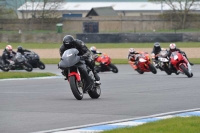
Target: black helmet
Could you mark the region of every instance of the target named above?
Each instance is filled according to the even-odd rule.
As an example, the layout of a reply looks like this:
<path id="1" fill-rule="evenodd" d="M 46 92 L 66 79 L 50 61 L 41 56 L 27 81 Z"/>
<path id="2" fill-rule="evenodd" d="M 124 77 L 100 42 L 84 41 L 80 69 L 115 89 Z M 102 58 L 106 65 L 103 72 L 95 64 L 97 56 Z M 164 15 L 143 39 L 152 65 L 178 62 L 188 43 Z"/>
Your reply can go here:
<path id="1" fill-rule="evenodd" d="M 22 46 L 18 46 L 17 49 L 18 52 L 22 52 L 23 51 L 23 47 Z"/>
<path id="2" fill-rule="evenodd" d="M 160 43 L 156 42 L 155 44 L 154 42 L 154 47 L 160 47 Z"/>
<path id="3" fill-rule="evenodd" d="M 69 47 L 73 45 L 74 38 L 72 38 L 74 37 L 70 35 L 66 35 L 63 39 L 63 44 L 65 47 Z"/>

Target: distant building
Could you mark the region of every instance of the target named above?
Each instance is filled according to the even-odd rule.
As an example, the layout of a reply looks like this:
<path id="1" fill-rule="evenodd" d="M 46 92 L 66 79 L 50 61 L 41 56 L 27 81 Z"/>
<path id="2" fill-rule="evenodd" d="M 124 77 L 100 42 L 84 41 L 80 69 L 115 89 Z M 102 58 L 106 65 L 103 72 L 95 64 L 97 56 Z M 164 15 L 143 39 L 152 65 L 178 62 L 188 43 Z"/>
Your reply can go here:
<path id="1" fill-rule="evenodd" d="M 86 17 L 95 16 L 118 16 L 117 12 L 112 8 L 112 6 L 108 7 L 102 7 L 92 8 L 88 13 L 86 16 Z"/>
<path id="2" fill-rule="evenodd" d="M 93 10 L 103 7 L 112 7 L 115 12 L 120 16 L 133 16 L 148 15 L 152 15 L 159 14 L 163 11 L 167 11 L 172 9 L 166 4 L 157 3 L 147 2 L 147 0 L 109 0 L 109 2 L 106 2 L 106 0 L 98 0 L 98 2 L 95 0 L 67 0 L 67 2 L 63 2 L 58 5 L 53 4 L 50 2 L 46 5 L 45 9 L 43 9 L 43 2 L 27 2 L 18 8 L 19 13 L 20 11 L 19 18 L 25 17 L 23 18 L 31 18 L 34 11 L 35 15 L 34 17 L 39 17 L 39 13 L 40 15 L 43 10 L 48 10 L 51 9 L 51 12 L 56 13 L 58 17 L 63 17 L 61 16 L 70 17 L 87 17 L 89 13 L 90 14 L 97 12 L 97 10 Z M 194 11 L 200 11 L 200 8 L 198 8 Z M 54 6 L 53 8 L 51 7 Z"/>

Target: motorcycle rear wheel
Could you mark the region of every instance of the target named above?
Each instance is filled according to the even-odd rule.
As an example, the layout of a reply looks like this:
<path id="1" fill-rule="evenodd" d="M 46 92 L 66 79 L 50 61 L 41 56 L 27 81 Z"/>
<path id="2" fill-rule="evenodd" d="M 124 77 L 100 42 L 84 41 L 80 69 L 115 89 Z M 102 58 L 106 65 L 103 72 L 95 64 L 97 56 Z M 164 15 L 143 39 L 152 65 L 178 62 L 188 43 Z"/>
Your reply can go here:
<path id="1" fill-rule="evenodd" d="M 74 96 L 77 100 L 82 100 L 83 96 L 83 91 L 82 87 L 80 87 L 78 86 L 78 82 L 75 77 L 76 76 L 70 76 L 69 78 L 69 82 L 72 92 Z"/>
<path id="2" fill-rule="evenodd" d="M 89 96 L 93 99 L 98 99 L 100 97 L 101 93 L 101 89 L 99 85 L 98 86 L 94 86 L 92 90 L 88 91 Z"/>

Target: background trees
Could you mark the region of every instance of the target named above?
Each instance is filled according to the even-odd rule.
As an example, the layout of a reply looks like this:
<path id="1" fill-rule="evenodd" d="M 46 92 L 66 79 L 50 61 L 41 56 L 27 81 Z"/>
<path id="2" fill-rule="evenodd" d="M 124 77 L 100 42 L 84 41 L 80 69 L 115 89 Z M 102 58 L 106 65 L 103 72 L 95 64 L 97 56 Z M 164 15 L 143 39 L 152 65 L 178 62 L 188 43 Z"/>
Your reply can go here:
<path id="1" fill-rule="evenodd" d="M 183 29 L 187 28 L 188 25 L 191 19 L 196 19 L 199 15 L 194 11 L 199 8 L 200 8 L 200 0 L 148 0 L 150 1 L 159 4 L 161 4 L 161 10 L 164 9 L 164 10 L 161 16 L 165 19 L 170 20 L 177 23 L 174 23 L 174 28 L 179 29 Z M 168 7 L 170 8 L 167 8 Z"/>

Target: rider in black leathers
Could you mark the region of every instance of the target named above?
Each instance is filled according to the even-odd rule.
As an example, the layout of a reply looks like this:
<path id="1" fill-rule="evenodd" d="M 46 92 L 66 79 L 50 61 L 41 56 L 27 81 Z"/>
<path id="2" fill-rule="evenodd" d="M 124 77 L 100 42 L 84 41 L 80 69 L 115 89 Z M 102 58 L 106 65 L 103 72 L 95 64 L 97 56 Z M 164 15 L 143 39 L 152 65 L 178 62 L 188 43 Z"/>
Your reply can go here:
<path id="1" fill-rule="evenodd" d="M 94 69 L 95 63 L 93 59 L 92 58 L 92 54 L 85 44 L 84 43 L 83 41 L 76 39 L 74 39 L 74 37 L 70 35 L 66 35 L 63 39 L 63 44 L 61 46 L 59 52 L 60 50 L 60 54 L 61 58 L 62 56 L 65 51 L 66 50 L 72 48 L 76 48 L 79 52 L 79 54 L 78 54 L 82 60 L 85 60 L 86 65 L 91 69 L 94 74 L 95 79 L 97 84 L 100 84 L 100 78 L 97 73 Z M 64 71 L 61 73 L 65 76 L 67 73 L 67 71 Z M 88 73 L 84 72 L 85 75 Z"/>
<path id="2" fill-rule="evenodd" d="M 24 49 L 22 46 L 18 46 L 17 51 L 18 52 L 22 54 L 23 56 L 24 54 L 24 52 L 32 52 L 30 50 Z"/>
<path id="3" fill-rule="evenodd" d="M 153 61 L 155 64 L 155 66 L 157 66 L 158 60 L 158 56 L 156 56 L 157 55 L 159 54 L 162 49 L 161 48 L 160 43 L 156 42 L 155 44 L 154 42 L 154 46 L 153 49 L 151 53 L 156 55 L 155 56 L 155 58 L 154 57 Z"/>
<path id="4" fill-rule="evenodd" d="M 12 50 L 12 46 L 11 45 L 7 45 L 3 52 L 2 57 L 2 61 L 3 59 L 4 64 L 11 64 L 11 65 L 15 63 L 9 59 L 13 58 L 14 54 L 15 56 L 16 54 L 17 53 Z"/>

